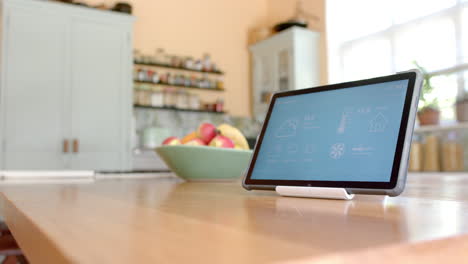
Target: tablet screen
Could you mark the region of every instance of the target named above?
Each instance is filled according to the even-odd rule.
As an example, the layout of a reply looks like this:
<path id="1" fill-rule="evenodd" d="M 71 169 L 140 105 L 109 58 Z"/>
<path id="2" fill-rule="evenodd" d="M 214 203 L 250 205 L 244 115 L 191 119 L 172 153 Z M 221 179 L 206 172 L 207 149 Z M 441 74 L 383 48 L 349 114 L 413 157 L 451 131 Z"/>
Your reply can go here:
<path id="1" fill-rule="evenodd" d="M 367 85 L 288 96 L 280 96 L 275 99 L 250 178 L 254 180 L 334 181 L 361 182 L 389 182 L 392 174 L 392 169 L 408 87 L 408 79 Z"/>

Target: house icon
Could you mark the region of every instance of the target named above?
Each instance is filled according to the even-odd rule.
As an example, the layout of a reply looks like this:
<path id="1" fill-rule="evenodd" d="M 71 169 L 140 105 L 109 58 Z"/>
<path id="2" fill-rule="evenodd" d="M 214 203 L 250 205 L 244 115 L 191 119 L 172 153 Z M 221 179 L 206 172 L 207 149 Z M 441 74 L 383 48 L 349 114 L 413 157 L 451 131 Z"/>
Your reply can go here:
<path id="1" fill-rule="evenodd" d="M 374 118 L 370 121 L 369 132 L 377 133 L 378 132 L 384 132 L 386 127 L 388 123 L 388 121 L 383 114 L 379 112 Z"/>

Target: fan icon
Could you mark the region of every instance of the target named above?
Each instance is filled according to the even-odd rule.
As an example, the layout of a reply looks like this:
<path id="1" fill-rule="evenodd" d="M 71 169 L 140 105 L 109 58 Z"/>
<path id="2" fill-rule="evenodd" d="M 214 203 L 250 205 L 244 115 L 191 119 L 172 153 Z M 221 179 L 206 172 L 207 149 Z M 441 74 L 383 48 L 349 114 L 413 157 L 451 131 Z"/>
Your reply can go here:
<path id="1" fill-rule="evenodd" d="M 345 152 L 345 144 L 343 143 L 336 143 L 331 146 L 330 155 L 330 157 L 334 159 L 338 159 L 342 157 L 340 156 L 343 156 Z"/>

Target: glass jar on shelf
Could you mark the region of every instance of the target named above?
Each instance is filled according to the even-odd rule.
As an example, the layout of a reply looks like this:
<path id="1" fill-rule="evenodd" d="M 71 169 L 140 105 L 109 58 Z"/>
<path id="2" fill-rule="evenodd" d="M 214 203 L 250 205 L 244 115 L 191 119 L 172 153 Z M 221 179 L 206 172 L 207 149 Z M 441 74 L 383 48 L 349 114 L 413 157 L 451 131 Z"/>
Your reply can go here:
<path id="1" fill-rule="evenodd" d="M 170 54 L 166 53 L 165 53 L 163 62 L 164 63 L 162 64 L 167 66 L 171 64 L 172 56 Z"/>
<path id="2" fill-rule="evenodd" d="M 154 83 L 159 83 L 160 79 L 159 74 L 157 72 L 153 72 L 152 79 L 150 80 Z"/>
<path id="3" fill-rule="evenodd" d="M 189 97 L 187 92 L 185 91 L 178 91 L 177 94 L 177 102 L 176 107 L 178 108 L 185 109 L 189 108 L 188 105 L 188 97 Z"/>
<path id="4" fill-rule="evenodd" d="M 134 103 L 140 105 L 142 105 L 144 100 L 143 101 L 143 96 L 144 96 L 142 91 L 139 86 L 135 86 L 134 89 Z"/>
<path id="5" fill-rule="evenodd" d="M 137 100 L 137 104 L 140 105 L 144 106 L 147 105 L 146 102 L 145 98 L 146 94 L 146 91 L 142 90 L 137 90 L 137 94 L 138 98 Z"/>
<path id="6" fill-rule="evenodd" d="M 461 143 L 459 135 L 456 131 L 448 131 L 444 136 L 442 143 L 441 159 L 442 171 L 452 172 L 457 171 L 464 171 L 464 158 L 463 147 Z"/>
<path id="7" fill-rule="evenodd" d="M 147 75 L 145 70 L 143 69 L 137 69 L 137 76 L 136 80 L 141 81 L 146 81 L 146 75 Z"/>
<path id="8" fill-rule="evenodd" d="M 182 63 L 182 59 L 178 56 L 174 55 L 171 58 L 171 64 L 169 64 L 173 67 L 181 67 Z"/>
<path id="9" fill-rule="evenodd" d="M 176 89 L 173 88 L 175 87 L 168 87 L 164 89 L 164 106 L 167 107 L 176 107 L 177 103 L 177 93 Z"/>
<path id="10" fill-rule="evenodd" d="M 140 94 L 139 96 L 140 91 L 135 87 L 133 93 L 133 104 L 139 104 L 139 98 Z"/>
<path id="11" fill-rule="evenodd" d="M 202 70 L 204 71 L 211 72 L 212 70 L 211 60 L 210 55 L 206 53 L 203 58 L 202 65 Z"/>
<path id="12" fill-rule="evenodd" d="M 166 53 L 165 55 L 164 49 L 160 48 L 159 48 L 157 50 L 156 48 L 155 55 L 155 62 L 156 64 L 160 64 L 164 65 L 165 63 L 165 59 Z"/>
<path id="13" fill-rule="evenodd" d="M 216 87 L 217 89 L 224 90 L 224 81 L 222 77 L 218 77 L 216 81 Z"/>
<path id="14" fill-rule="evenodd" d="M 159 79 L 160 83 L 167 84 L 168 82 L 169 73 L 164 73 L 166 74 L 161 74 L 159 75 Z"/>
<path id="15" fill-rule="evenodd" d="M 157 60 L 155 56 L 153 55 L 148 56 L 149 58 L 149 63 L 154 64 L 158 63 L 156 62 Z"/>
<path id="16" fill-rule="evenodd" d="M 147 63 L 145 64 L 151 63 L 151 56 L 145 55 L 143 55 L 142 58 L 142 63 Z"/>
<path id="17" fill-rule="evenodd" d="M 198 95 L 194 94 L 190 94 L 189 97 L 189 104 L 188 108 L 192 109 L 193 110 L 199 110 L 201 105 L 200 99 Z"/>
<path id="18" fill-rule="evenodd" d="M 143 99 L 144 101 L 144 105 L 149 106 L 151 106 L 151 99 L 152 91 L 147 89 L 145 90 L 144 91 Z"/>
<path id="19" fill-rule="evenodd" d="M 177 107 L 178 94 L 178 90 L 176 88 L 172 87 L 168 88 L 171 90 L 170 95 L 170 106 L 173 107 Z"/>
<path id="20" fill-rule="evenodd" d="M 175 78 L 174 74 L 167 73 L 167 84 L 172 85 L 176 84 L 175 83 Z"/>
<path id="21" fill-rule="evenodd" d="M 154 73 L 156 73 L 152 70 L 146 70 L 146 81 L 148 82 L 152 82 Z"/>
<path id="22" fill-rule="evenodd" d="M 215 111 L 218 112 L 223 112 L 224 108 L 224 100 L 220 98 L 218 98 L 215 103 Z"/>
<path id="23" fill-rule="evenodd" d="M 141 63 L 143 60 L 142 56 L 143 56 L 141 52 L 139 51 L 141 50 L 135 49 L 134 48 L 133 54 L 133 58 L 136 63 Z"/>
<path id="24" fill-rule="evenodd" d="M 193 69 L 198 71 L 202 71 L 203 69 L 203 65 L 201 60 L 196 60 L 194 63 L 194 67 Z"/>
<path id="25" fill-rule="evenodd" d="M 151 95 L 151 106 L 156 107 L 160 107 L 164 106 L 164 93 L 160 90 L 155 90 L 157 91 L 153 91 Z"/>
<path id="26" fill-rule="evenodd" d="M 184 61 L 184 68 L 189 69 L 194 69 L 194 61 L 192 57 L 186 57 Z"/>
<path id="27" fill-rule="evenodd" d="M 163 103 L 165 107 L 171 107 L 171 92 L 169 87 L 167 87 L 163 89 Z"/>
<path id="28" fill-rule="evenodd" d="M 197 87 L 198 87 L 199 83 L 198 85 L 198 80 L 196 76 L 194 75 L 193 74 L 190 78 L 190 85 L 188 86 Z"/>

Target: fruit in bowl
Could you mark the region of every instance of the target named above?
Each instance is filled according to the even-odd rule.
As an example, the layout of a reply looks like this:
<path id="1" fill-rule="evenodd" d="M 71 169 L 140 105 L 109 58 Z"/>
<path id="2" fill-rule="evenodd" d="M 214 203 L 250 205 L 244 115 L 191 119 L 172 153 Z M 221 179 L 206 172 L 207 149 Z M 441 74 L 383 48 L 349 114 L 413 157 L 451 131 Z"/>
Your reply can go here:
<path id="1" fill-rule="evenodd" d="M 186 145 L 199 146 L 207 145 L 212 147 L 229 148 L 233 148 L 243 150 L 250 150 L 247 140 L 240 130 L 228 124 L 222 124 L 217 127 L 210 123 L 205 122 L 199 125 L 196 131 L 192 132 L 188 134 L 180 140 L 176 137 L 169 137 L 162 142 L 162 145 L 177 145 L 182 144 Z"/>
<path id="2" fill-rule="evenodd" d="M 217 127 L 209 123 L 203 123 L 198 126 L 197 130 L 187 135 L 180 140 L 175 137 L 169 137 L 163 141 L 163 146 L 156 148 L 157 153 L 174 173 L 185 180 L 203 180 L 236 179 L 240 177 L 247 167 L 252 153 L 244 136 L 240 130 L 228 124 L 222 124 Z"/>
<path id="3" fill-rule="evenodd" d="M 205 142 L 198 138 L 193 138 L 195 139 L 192 139 L 184 143 L 184 145 L 197 146 L 204 146 L 206 145 Z"/>
<path id="4" fill-rule="evenodd" d="M 180 138 L 179 140 L 177 137 L 175 137 L 172 136 L 167 138 L 162 142 L 162 145 L 177 145 L 181 144 Z"/>
<path id="5" fill-rule="evenodd" d="M 226 148 L 234 148 L 235 146 L 234 142 L 229 138 L 221 135 L 217 135 L 210 141 L 209 146 L 215 147 Z"/>
<path id="6" fill-rule="evenodd" d="M 249 149 L 249 146 L 247 141 L 245 137 L 240 130 L 228 124 L 222 124 L 217 127 L 218 134 L 219 134 L 226 137 L 231 139 L 237 149 Z"/>
<path id="7" fill-rule="evenodd" d="M 207 123 L 203 123 L 201 124 L 200 124 L 196 132 L 197 137 L 203 141 L 208 144 L 217 134 L 217 132 L 216 128 L 213 124 Z"/>

